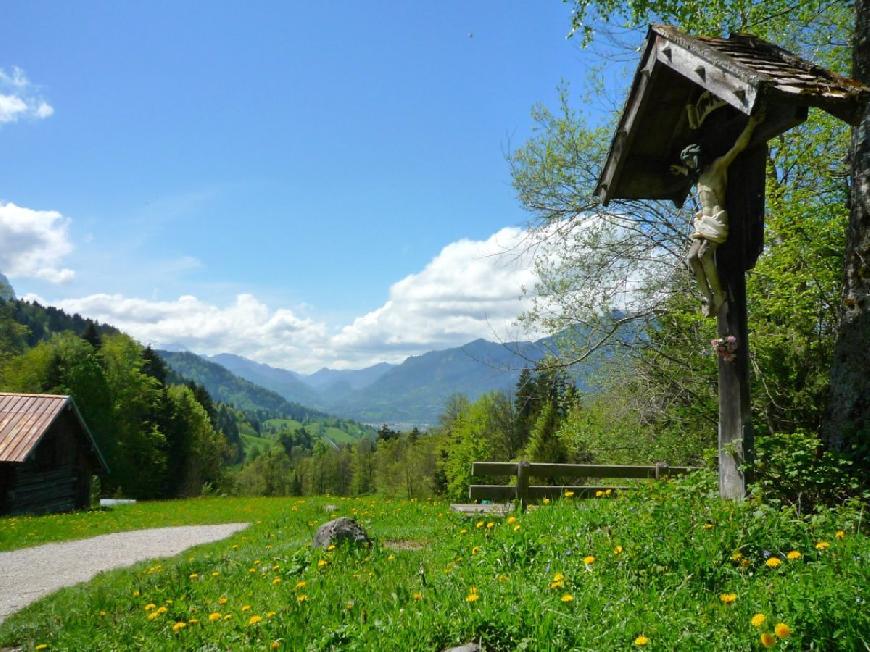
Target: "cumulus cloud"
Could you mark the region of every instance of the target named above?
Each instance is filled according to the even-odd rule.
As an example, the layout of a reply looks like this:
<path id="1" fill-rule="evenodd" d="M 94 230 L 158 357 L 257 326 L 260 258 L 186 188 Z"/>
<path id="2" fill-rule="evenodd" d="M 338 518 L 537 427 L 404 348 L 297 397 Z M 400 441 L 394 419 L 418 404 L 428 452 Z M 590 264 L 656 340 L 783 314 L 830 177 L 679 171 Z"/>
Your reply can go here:
<path id="1" fill-rule="evenodd" d="M 11 203 L 0 202 L 0 270 L 12 277 L 22 277 L 37 278 L 54 283 L 62 283 L 72 279 L 75 273 L 70 269 L 59 267 L 60 260 L 73 249 L 68 232 L 68 221 L 57 211 L 34 210 Z"/>
<path id="2" fill-rule="evenodd" d="M 29 80 L 20 68 L 13 66 L 10 70 L 0 69 L 0 124 L 15 122 L 23 118 L 45 119 L 54 113 L 53 107 L 41 96 L 38 90 Z"/>
<path id="3" fill-rule="evenodd" d="M 409 275 L 392 285 L 386 303 L 337 330 L 322 322 L 299 316 L 288 308 L 273 309 L 250 294 L 240 294 L 227 306 L 214 305 L 188 295 L 172 301 L 156 301 L 103 294 L 57 302 L 60 307 L 115 325 L 143 342 L 158 347 L 178 347 L 206 354 L 230 352 L 273 365 L 306 372 L 325 366 L 344 368 L 362 367 L 382 361 L 399 362 L 408 356 L 431 350 L 462 345 L 475 338 L 510 339 L 515 336 L 514 321 L 525 306 L 523 288 L 535 285 L 531 251 L 526 248 L 528 233 L 520 229 L 506 228 L 483 241 L 463 240 L 449 244 L 419 273 Z"/>

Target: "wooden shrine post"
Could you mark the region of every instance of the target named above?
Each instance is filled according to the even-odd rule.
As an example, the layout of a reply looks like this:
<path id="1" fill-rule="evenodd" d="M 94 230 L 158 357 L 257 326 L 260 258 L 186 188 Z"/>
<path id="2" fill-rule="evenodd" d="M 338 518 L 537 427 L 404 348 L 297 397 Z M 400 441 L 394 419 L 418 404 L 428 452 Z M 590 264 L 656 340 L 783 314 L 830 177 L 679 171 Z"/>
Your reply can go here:
<path id="1" fill-rule="evenodd" d="M 719 422 L 718 431 L 720 496 L 730 499 L 742 499 L 752 478 L 753 448 L 749 378 L 749 350 L 746 293 L 746 271 L 752 268 L 763 247 L 764 182 L 768 140 L 805 121 L 810 106 L 818 107 L 851 124 L 858 125 L 870 98 L 870 88 L 839 76 L 752 35 L 734 34 L 727 38 L 693 36 L 669 26 L 653 25 L 649 30 L 643 53 L 596 189 L 603 205 L 614 199 L 645 199 L 670 200 L 681 207 L 690 191 L 692 180 L 669 173 L 669 167 L 678 161 L 681 150 L 691 143 L 699 144 L 701 151 L 718 157 L 735 142 L 748 117 L 765 106 L 764 120 L 755 127 L 749 147 L 729 165 L 725 205 L 728 221 L 728 238 L 716 249 L 717 274 L 728 299 L 716 317 L 720 341 L 731 339 L 732 346 L 719 359 Z"/>

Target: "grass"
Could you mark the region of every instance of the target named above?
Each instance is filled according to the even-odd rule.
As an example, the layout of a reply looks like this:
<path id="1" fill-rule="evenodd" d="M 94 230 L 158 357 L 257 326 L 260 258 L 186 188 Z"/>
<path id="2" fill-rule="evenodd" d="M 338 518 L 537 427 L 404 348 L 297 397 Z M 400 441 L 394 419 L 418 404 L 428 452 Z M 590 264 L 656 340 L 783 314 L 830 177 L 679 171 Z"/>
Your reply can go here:
<path id="1" fill-rule="evenodd" d="M 512 519 L 466 519 L 451 513 L 445 504 L 364 498 L 208 499 L 126 507 L 108 515 L 82 515 L 80 519 L 114 518 L 122 526 L 251 519 L 253 527 L 227 540 L 198 548 L 176 558 L 104 574 L 82 587 L 66 589 L 9 618 L 0 628 L 0 645 L 21 645 L 26 650 L 45 643 L 52 650 L 190 650 L 435 650 L 476 639 L 492 650 L 628 650 L 647 640 L 643 649 L 718 650 L 761 650 L 761 634 L 773 636 L 776 649 L 863 650 L 870 630 L 870 613 L 866 608 L 870 583 L 870 545 L 859 524 L 860 512 L 848 509 L 826 512 L 809 521 L 755 502 L 735 504 L 708 497 L 702 484 L 666 483 L 626 497 L 579 501 L 566 498 Z M 338 514 L 356 516 L 377 540 L 371 548 L 316 551 L 308 546 L 317 525 Z M 788 625 L 791 634 L 778 639 L 773 629 L 778 622 Z M 758 628 L 750 621 L 760 612 L 767 618 Z M 334 514 L 323 511 L 327 501 L 339 507 Z M 30 520 L 34 530 L 48 517 L 43 517 Z M 82 528 L 67 528 L 76 537 Z"/>

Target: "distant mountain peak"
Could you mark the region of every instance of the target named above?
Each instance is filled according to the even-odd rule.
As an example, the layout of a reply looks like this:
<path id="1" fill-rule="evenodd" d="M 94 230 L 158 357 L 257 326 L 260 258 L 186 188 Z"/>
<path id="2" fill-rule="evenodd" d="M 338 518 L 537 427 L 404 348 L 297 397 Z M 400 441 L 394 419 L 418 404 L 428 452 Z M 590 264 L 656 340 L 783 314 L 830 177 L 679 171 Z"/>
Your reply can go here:
<path id="1" fill-rule="evenodd" d="M 0 299 L 7 301 L 15 300 L 16 296 L 13 287 L 4 274 L 0 273 Z"/>

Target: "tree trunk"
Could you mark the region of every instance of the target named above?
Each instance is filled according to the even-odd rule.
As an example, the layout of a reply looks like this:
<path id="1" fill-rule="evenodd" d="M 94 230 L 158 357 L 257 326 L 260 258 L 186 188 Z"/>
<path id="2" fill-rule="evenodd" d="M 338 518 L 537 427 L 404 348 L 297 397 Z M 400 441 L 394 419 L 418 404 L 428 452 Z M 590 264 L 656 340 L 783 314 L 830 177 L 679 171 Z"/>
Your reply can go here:
<path id="1" fill-rule="evenodd" d="M 857 463 L 856 471 L 866 477 L 870 467 L 870 356 L 870 107 L 866 107 L 861 123 L 853 131 L 851 150 L 852 182 L 850 201 L 850 217 L 847 234 L 845 257 L 845 276 L 842 313 L 831 374 L 831 392 L 827 419 L 823 431 L 824 438 L 830 449 L 847 453 Z M 853 54 L 853 78 L 870 86 L 870 0 L 857 0 L 855 38 Z"/>

